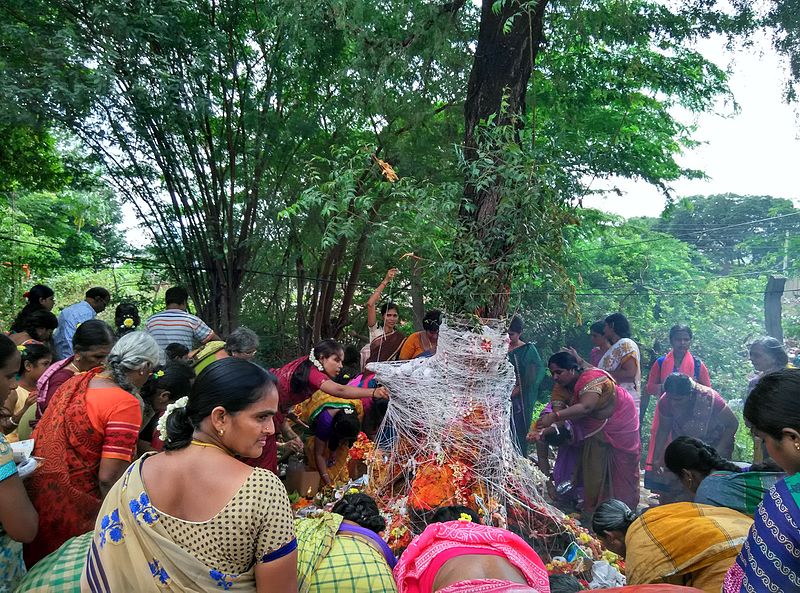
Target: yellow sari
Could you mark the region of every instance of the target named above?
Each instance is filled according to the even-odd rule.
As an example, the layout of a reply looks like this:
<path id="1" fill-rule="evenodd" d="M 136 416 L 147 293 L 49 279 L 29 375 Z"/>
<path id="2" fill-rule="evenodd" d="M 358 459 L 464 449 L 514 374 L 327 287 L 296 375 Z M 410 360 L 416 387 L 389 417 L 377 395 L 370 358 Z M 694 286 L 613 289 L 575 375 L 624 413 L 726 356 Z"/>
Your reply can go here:
<path id="1" fill-rule="evenodd" d="M 733 563 L 743 544 L 753 523 L 752 518 L 727 508 L 696 504 L 685 502 L 660 506 L 648 510 L 631 524 L 626 534 L 626 574 L 628 585 L 666 583 L 690 586 L 716 593 L 720 591 L 727 571 Z"/>

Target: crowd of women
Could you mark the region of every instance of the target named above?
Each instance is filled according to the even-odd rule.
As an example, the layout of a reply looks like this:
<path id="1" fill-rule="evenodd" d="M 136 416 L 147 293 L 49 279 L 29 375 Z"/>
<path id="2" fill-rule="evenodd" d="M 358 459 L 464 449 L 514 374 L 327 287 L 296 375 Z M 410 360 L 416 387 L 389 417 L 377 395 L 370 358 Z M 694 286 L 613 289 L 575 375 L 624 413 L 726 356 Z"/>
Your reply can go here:
<path id="1" fill-rule="evenodd" d="M 550 578 L 525 535 L 486 525 L 467 507 L 441 507 L 425 517 L 427 526 L 397 560 L 382 538 L 386 526 L 375 502 L 363 493 L 347 493 L 330 512 L 295 520 L 277 471 L 280 457 L 302 451 L 325 485 L 340 483 L 347 475 L 347 451 L 361 430 L 374 439 L 390 394 L 365 367 L 366 363 L 435 355 L 442 313 L 430 310 L 422 319 L 422 330 L 406 338 L 398 331 L 399 307 L 388 301 L 377 314 L 380 297 L 396 272 L 392 270 L 366 303 L 371 342 L 352 357 L 334 340 L 323 340 L 306 355 L 268 371 L 252 362 L 260 345 L 254 332 L 240 327 L 223 340 L 187 310 L 185 290 L 168 290 L 165 310 L 142 323 L 134 306 L 118 306 L 113 327 L 94 317 L 111 301 L 106 289 L 90 288 L 84 301 L 53 315 L 54 295 L 46 286 L 36 286 L 8 335 L 0 337 L 0 478 L 0 591 L 250 591 L 357 592 L 578 591 L 575 579 Z M 690 353 L 691 329 L 677 325 L 670 334 L 673 350 L 653 363 L 645 392 L 658 398 L 645 478 L 660 495 L 662 504 L 639 515 L 640 422 L 648 405 L 641 388 L 641 359 L 625 315 L 616 312 L 591 328 L 595 348 L 586 362 L 574 349 L 557 352 L 547 362 L 555 387 L 542 415 L 532 418 L 545 368 L 533 344 L 522 341 L 523 322 L 515 317 L 509 328 L 509 357 L 518 378 L 511 394 L 512 435 L 521 453 L 534 441 L 538 465 L 551 477 L 551 496 L 557 504 L 571 503 L 609 548 L 627 557 L 629 585 L 664 583 L 668 590 L 736 591 L 793 590 L 800 576 L 799 486 L 793 477 L 800 466 L 800 419 L 793 399 L 800 396 L 800 370 L 787 370 L 773 339 L 753 343 L 750 357 L 762 376 L 752 383 L 743 413 L 767 461 L 744 469 L 728 461 L 738 421 L 712 387 L 707 367 Z M 9 442 L 30 437 L 41 465 L 24 481 L 19 477 Z M 52 348 L 53 330 L 61 341 L 68 334 L 69 346 Z M 551 472 L 551 444 L 558 452 Z M 687 523 L 697 536 L 685 537 Z"/>

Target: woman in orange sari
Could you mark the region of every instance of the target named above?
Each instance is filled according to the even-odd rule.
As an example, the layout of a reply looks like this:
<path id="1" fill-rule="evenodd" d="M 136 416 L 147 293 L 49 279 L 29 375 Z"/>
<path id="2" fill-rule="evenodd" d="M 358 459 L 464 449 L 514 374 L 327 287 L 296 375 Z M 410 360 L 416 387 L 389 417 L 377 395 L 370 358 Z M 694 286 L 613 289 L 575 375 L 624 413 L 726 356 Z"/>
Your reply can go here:
<path id="1" fill-rule="evenodd" d="M 92 530 L 104 496 L 122 474 L 134 457 L 142 418 L 141 400 L 134 394 L 145 383 L 153 367 L 158 363 L 161 351 L 154 339 L 144 332 L 135 332 L 122 337 L 109 353 L 106 365 L 72 377 L 57 390 L 32 435 L 35 441 L 34 455 L 44 460 L 42 467 L 34 473 L 27 484 L 29 496 L 40 517 L 39 533 L 33 542 L 25 546 L 25 559 L 28 567 L 55 550 L 68 539 Z"/>
<path id="2" fill-rule="evenodd" d="M 584 435 L 583 451 L 577 472 L 584 488 L 584 514 L 590 517 L 598 505 L 607 499 L 618 498 L 635 508 L 639 501 L 639 459 L 641 448 L 638 417 L 633 399 L 629 393 L 615 382 L 607 372 L 593 368 L 583 369 L 571 353 L 561 351 L 550 357 L 548 366 L 558 389 L 554 390 L 554 394 L 563 393 L 567 395 L 566 407 L 553 406 L 554 412 L 541 416 L 528 436 L 528 440 L 537 440 L 541 435 L 542 430 L 554 424 L 569 420 L 580 427 Z"/>

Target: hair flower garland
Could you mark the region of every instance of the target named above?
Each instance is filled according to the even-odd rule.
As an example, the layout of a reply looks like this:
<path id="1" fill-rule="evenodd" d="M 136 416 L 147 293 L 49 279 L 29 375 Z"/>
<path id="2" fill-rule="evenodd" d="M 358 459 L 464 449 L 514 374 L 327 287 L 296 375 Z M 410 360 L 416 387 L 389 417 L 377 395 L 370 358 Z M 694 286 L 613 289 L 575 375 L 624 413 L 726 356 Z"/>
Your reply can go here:
<path id="1" fill-rule="evenodd" d="M 17 350 L 22 353 L 25 353 L 26 351 L 26 347 L 24 344 L 21 344 L 17 345 Z"/>
<path id="2" fill-rule="evenodd" d="M 469 514 L 465 513 L 462 512 L 459 517 L 458 520 L 459 521 L 472 522 L 472 518 Z"/>
<path id="3" fill-rule="evenodd" d="M 309 361 L 320 371 L 324 373 L 325 371 L 323 364 L 316 358 L 314 352 L 313 346 L 308 356 Z"/>
<path id="4" fill-rule="evenodd" d="M 165 374 L 164 370 L 162 369 L 163 370 L 159 370 L 154 373 L 153 372 L 153 377 L 157 379 L 162 378 Z"/>
<path id="5" fill-rule="evenodd" d="M 132 329 L 135 325 L 134 320 L 130 317 L 126 317 L 121 325 L 122 328 Z"/>
<path id="6" fill-rule="evenodd" d="M 166 442 L 168 440 L 167 431 L 167 423 L 169 415 L 175 410 L 187 407 L 188 401 L 188 396 L 184 396 L 173 403 L 168 404 L 164 413 L 158 421 L 156 429 L 159 433 L 162 440 Z"/>

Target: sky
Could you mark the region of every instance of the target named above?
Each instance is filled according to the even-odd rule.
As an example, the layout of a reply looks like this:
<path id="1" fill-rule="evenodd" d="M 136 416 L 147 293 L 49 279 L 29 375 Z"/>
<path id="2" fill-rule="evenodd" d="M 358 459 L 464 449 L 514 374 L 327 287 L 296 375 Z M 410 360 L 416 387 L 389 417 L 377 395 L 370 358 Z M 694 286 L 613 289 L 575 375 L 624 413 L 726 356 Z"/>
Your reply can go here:
<path id="1" fill-rule="evenodd" d="M 792 199 L 800 207 L 800 120 L 797 106 L 787 106 L 782 97 L 787 70 L 765 36 L 754 38 L 754 46 L 743 51 L 730 52 L 725 49 L 723 40 L 709 40 L 698 46 L 702 54 L 723 69 L 731 68 L 730 86 L 734 97 L 739 104 L 739 112 L 733 115 L 730 106 L 720 106 L 727 117 L 708 113 L 700 115 L 694 122 L 697 126 L 695 139 L 705 143 L 680 156 L 680 165 L 704 171 L 709 180 L 681 180 L 672 184 L 676 197 L 730 193 L 773 196 Z M 626 217 L 639 216 L 659 216 L 665 204 L 665 198 L 658 190 L 644 182 L 616 180 L 618 186 L 624 193 L 623 197 L 610 192 L 606 197 L 592 196 L 584 200 L 584 205 L 616 213 Z"/>

